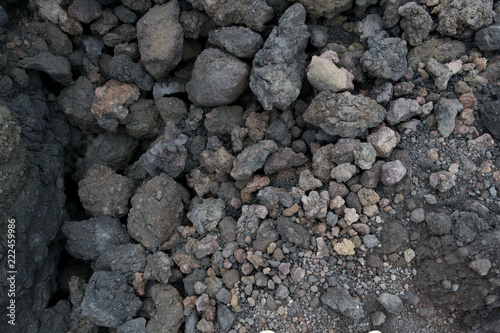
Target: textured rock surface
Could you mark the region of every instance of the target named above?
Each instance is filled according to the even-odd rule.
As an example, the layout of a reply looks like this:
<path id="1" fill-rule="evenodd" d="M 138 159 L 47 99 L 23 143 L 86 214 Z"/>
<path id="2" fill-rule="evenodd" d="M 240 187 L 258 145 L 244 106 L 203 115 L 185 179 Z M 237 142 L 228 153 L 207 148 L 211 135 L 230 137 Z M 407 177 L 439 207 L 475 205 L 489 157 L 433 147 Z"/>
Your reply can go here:
<path id="1" fill-rule="evenodd" d="M 100 271 L 93 274 L 86 289 L 82 304 L 82 315 L 89 318 L 100 326 L 115 328 L 126 321 L 127 319 L 136 315 L 137 311 L 141 308 L 142 304 L 139 298 L 135 296 L 132 287 L 128 285 L 125 277 L 121 273 Z"/>
<path id="2" fill-rule="evenodd" d="M 486 51 L 492 51 L 500 49 L 500 24 L 497 23 L 480 30 L 475 34 L 475 43 L 481 50 Z"/>
<path id="3" fill-rule="evenodd" d="M 353 78 L 354 80 L 354 75 L 344 68 L 338 68 L 333 62 L 322 55 L 321 57 L 313 56 L 308 68 L 307 69 L 307 78 L 313 87 L 320 91 L 329 90 L 335 93 L 354 89 Z"/>
<path id="4" fill-rule="evenodd" d="M 186 89 L 189 98 L 194 104 L 211 107 L 230 104 L 235 101 L 246 88 L 248 84 L 248 79 L 250 72 L 249 66 L 242 61 L 231 55 L 225 53 L 217 49 L 205 49 L 198 57 L 195 63 L 191 80 L 187 84 Z"/>
<path id="5" fill-rule="evenodd" d="M 303 6 L 299 4 L 295 4 L 288 9 L 280 19 L 279 25 L 275 27 L 265 42 L 263 47 L 255 56 L 252 66 L 252 73 L 250 79 L 250 87 L 265 110 L 270 110 L 274 107 L 281 109 L 287 109 L 290 105 L 298 96 L 305 76 L 306 62 L 306 57 L 305 50 L 309 36 L 310 35 L 305 24 L 305 18 L 306 14 Z"/>
<path id="6" fill-rule="evenodd" d="M 84 221 L 79 221 L 65 222 L 62 227 L 62 231 L 68 240 L 66 244 L 66 251 L 76 258 L 84 260 L 94 260 L 102 253 L 119 245 L 125 244 L 129 241 L 129 237 L 124 226 L 116 219 L 109 217 L 97 217 Z"/>
<path id="7" fill-rule="evenodd" d="M 338 135 L 342 137 L 348 137 L 352 138 L 367 135 L 367 129 L 379 125 L 384 119 L 386 112 L 384 108 L 371 99 L 360 95 L 355 96 L 348 92 L 337 94 L 327 91 L 323 91 L 314 98 L 304 114 L 305 121 L 319 127 L 327 133 L 331 135 Z"/>
<path id="8" fill-rule="evenodd" d="M 273 18 L 273 9 L 263 0 L 230 0 L 222 2 L 215 2 L 208 0 L 187 0 L 196 8 L 200 10 L 204 10 L 217 24 L 223 26 L 243 24 L 256 31 L 262 31 L 264 28 L 264 24 Z"/>
<path id="9" fill-rule="evenodd" d="M 438 17 L 439 17 L 439 25 L 436 30 L 445 35 L 454 36 L 460 34 L 467 28 L 475 30 L 485 27 L 492 23 L 495 14 L 493 10 L 493 0 L 488 0 L 484 1 L 478 0 L 453 0 L 442 7 Z"/>
<path id="10" fill-rule="evenodd" d="M 158 79 L 166 76 L 181 60 L 183 45 L 183 31 L 179 21 L 180 9 L 177 0 L 173 0 L 164 5 L 152 7 L 138 22 L 137 27 L 137 37 L 142 60 L 146 69 L 153 78 Z"/>
<path id="11" fill-rule="evenodd" d="M 389 38 L 386 33 L 380 33 L 368 40 L 368 44 L 369 50 L 365 52 L 361 60 L 363 65 L 363 69 L 375 77 L 395 81 L 397 81 L 403 77 L 407 69 L 407 62 L 406 57 L 408 52 L 406 42 L 398 38 Z"/>
<path id="12" fill-rule="evenodd" d="M 247 148 L 240 153 L 235 160 L 233 164 L 233 168 L 231 171 L 231 175 L 234 179 L 239 180 L 243 180 L 248 179 L 252 176 L 254 172 L 263 167 L 265 162 L 269 155 L 277 151 L 278 147 L 274 141 L 268 140 L 263 140 Z"/>
<path id="13" fill-rule="evenodd" d="M 311 0 L 299 0 L 298 2 L 304 5 L 305 9 L 306 7 L 307 14 L 313 18 L 317 18 L 321 17 L 332 18 L 338 15 L 342 12 L 349 10 L 353 4 L 353 0 L 335 0 L 331 1 L 325 0 L 317 0 L 319 1 Z"/>
<path id="14" fill-rule="evenodd" d="M 135 84 L 123 83 L 117 80 L 109 80 L 104 86 L 100 87 L 95 90 L 95 96 L 92 105 L 91 110 L 100 126 L 112 132 L 116 132 L 118 125 L 123 124 L 127 121 L 128 112 L 128 106 L 139 99 L 140 93 L 139 89 Z"/>
<path id="15" fill-rule="evenodd" d="M 239 58 L 252 58 L 255 54 L 263 45 L 263 40 L 261 36 L 250 29 L 243 27 L 234 26 L 230 27 L 227 27 L 211 30 L 209 34 L 208 42 L 217 46 Z"/>
<path id="16" fill-rule="evenodd" d="M 350 295 L 349 291 L 341 287 L 331 287 L 321 296 L 321 300 L 323 304 L 349 318 L 354 320 L 358 320 L 362 318 L 365 314 L 363 309 L 363 305 L 355 298 Z"/>
<path id="17" fill-rule="evenodd" d="M 420 45 L 423 40 L 427 38 L 432 27 L 432 18 L 423 7 L 418 5 L 414 2 L 410 2 L 405 4 L 398 9 L 398 13 L 403 17 L 400 24 L 404 32 L 403 37 L 407 40 L 409 44 L 413 46 Z"/>
<path id="18" fill-rule="evenodd" d="M 153 249 L 169 239 L 175 227 L 181 224 L 184 211 L 184 203 L 187 203 L 189 195 L 185 189 L 181 185 L 165 174 L 161 174 L 145 183 L 140 187 L 132 198 L 132 207 L 129 213 L 127 227 L 130 235 L 148 249 Z"/>
<path id="19" fill-rule="evenodd" d="M 66 58 L 59 56 L 54 55 L 49 52 L 43 52 L 31 57 L 25 58 L 18 63 L 21 68 L 45 72 L 57 82 L 66 85 L 72 82 L 72 78 L 71 67 L 69 62 Z"/>

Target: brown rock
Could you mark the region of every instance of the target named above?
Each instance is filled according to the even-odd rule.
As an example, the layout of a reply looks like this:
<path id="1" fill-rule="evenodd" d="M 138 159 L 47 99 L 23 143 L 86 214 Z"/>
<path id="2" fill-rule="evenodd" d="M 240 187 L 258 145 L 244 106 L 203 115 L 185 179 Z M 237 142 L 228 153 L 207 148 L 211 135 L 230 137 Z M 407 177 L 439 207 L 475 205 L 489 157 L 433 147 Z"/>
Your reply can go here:
<path id="1" fill-rule="evenodd" d="M 125 124 L 126 122 L 129 111 L 127 107 L 134 102 L 137 101 L 140 95 L 139 89 L 135 84 L 125 83 L 112 79 L 103 86 L 95 90 L 95 95 L 91 110 L 98 122 L 100 126 L 115 133 L 119 124 Z"/>

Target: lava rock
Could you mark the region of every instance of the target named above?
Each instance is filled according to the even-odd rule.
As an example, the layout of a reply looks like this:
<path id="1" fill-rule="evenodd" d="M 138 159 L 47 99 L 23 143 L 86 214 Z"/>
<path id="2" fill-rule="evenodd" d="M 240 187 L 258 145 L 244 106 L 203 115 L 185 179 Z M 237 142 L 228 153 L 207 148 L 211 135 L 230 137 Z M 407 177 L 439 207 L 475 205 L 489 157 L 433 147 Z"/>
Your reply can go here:
<path id="1" fill-rule="evenodd" d="M 435 38 L 423 42 L 422 44 L 415 47 L 408 53 L 408 65 L 414 70 L 416 70 L 420 62 L 427 63 L 429 58 L 434 58 L 440 63 L 445 63 L 454 60 L 465 53 L 465 44 L 459 41 L 447 38 L 443 39 Z"/>
<path id="2" fill-rule="evenodd" d="M 386 110 L 381 106 L 371 99 L 360 95 L 355 96 L 348 92 L 337 94 L 327 91 L 323 91 L 314 98 L 304 114 L 304 120 L 309 123 L 318 126 L 328 134 L 351 138 L 366 136 L 368 129 L 379 125 L 384 119 L 386 115 Z"/>
<path id="3" fill-rule="evenodd" d="M 309 159 L 302 153 L 295 153 L 289 146 L 284 148 L 279 148 L 278 151 L 270 155 L 266 161 L 264 165 L 264 174 L 272 174 L 281 171 L 300 166 L 306 163 Z"/>
<path id="4" fill-rule="evenodd" d="M 416 100 L 403 98 L 400 98 L 392 102 L 386 116 L 386 120 L 392 125 L 396 125 L 413 117 L 422 113 L 422 108 Z"/>
<path id="5" fill-rule="evenodd" d="M 83 206 L 91 216 L 105 215 L 118 218 L 124 216 L 128 213 L 128 203 L 134 187 L 132 180 L 115 173 L 111 168 L 100 165 L 94 165 L 87 173 L 84 179 L 79 182 L 78 187 L 78 194 Z"/>
<path id="6" fill-rule="evenodd" d="M 356 167 L 353 165 L 349 163 L 344 163 L 334 167 L 331 171 L 331 177 L 334 179 L 338 182 L 345 182 L 352 178 L 356 172 Z"/>
<path id="7" fill-rule="evenodd" d="M 103 216 L 79 222 L 73 221 L 64 223 L 61 230 L 67 239 L 66 246 L 66 251 L 74 257 L 83 260 L 94 260 L 102 253 L 119 245 L 128 243 L 130 239 L 123 224 L 117 219 Z"/>
<path id="8" fill-rule="evenodd" d="M 133 319 L 128 321 L 117 327 L 117 333 L 146 333 L 146 319 L 142 317 L 138 317 L 140 318 Z"/>
<path id="9" fill-rule="evenodd" d="M 349 318 L 355 320 L 359 320 L 364 317 L 365 313 L 364 314 L 363 304 L 355 298 L 350 295 L 348 290 L 341 287 L 332 287 L 327 289 L 327 291 L 321 295 L 321 300 L 323 304 Z"/>
<path id="10" fill-rule="evenodd" d="M 306 217 L 310 219 L 316 218 L 321 220 L 325 219 L 328 211 L 328 207 L 330 199 L 328 191 L 322 191 L 320 194 L 316 191 L 311 191 L 308 196 L 302 196 L 302 202 Z"/>
<path id="11" fill-rule="evenodd" d="M 198 233 L 203 237 L 207 232 L 205 228 L 206 225 L 214 221 L 218 222 L 225 217 L 225 202 L 221 199 L 215 199 L 211 200 L 208 200 L 199 204 L 196 204 L 192 206 L 186 216 L 192 222 Z"/>
<path id="12" fill-rule="evenodd" d="M 151 177 L 163 172 L 169 176 L 174 178 L 178 176 L 184 171 L 187 155 L 187 148 L 185 147 L 188 137 L 184 134 L 175 126 L 173 122 L 169 122 L 165 126 L 163 135 L 159 137 L 152 143 L 150 148 L 132 165 L 128 177 L 135 179 L 143 179 L 149 176 Z"/>
<path id="13" fill-rule="evenodd" d="M 177 332 L 181 325 L 181 321 L 183 317 L 183 307 L 182 298 L 177 290 L 171 285 L 157 284 L 152 287 L 151 292 L 152 298 L 157 310 L 157 311 L 148 322 L 147 327 L 147 332 L 153 333 L 170 332 Z"/>
<path id="14" fill-rule="evenodd" d="M 74 0 L 68 7 L 68 14 L 83 23 L 89 24 L 94 20 L 101 16 L 102 11 L 101 4 L 95 0 Z"/>
<path id="15" fill-rule="evenodd" d="M 338 68 L 328 55 L 326 52 L 320 56 L 313 56 L 310 64 L 307 69 L 307 78 L 313 87 L 319 91 L 329 90 L 335 93 L 354 89 L 354 85 L 352 81 L 354 80 L 354 75 L 344 68 Z"/>
<path id="16" fill-rule="evenodd" d="M 153 100 L 141 99 L 129 106 L 129 119 L 126 125 L 126 131 L 128 135 L 138 139 L 145 139 L 157 136 L 159 131 L 158 124 L 159 114 L 157 109 Z"/>
<path id="17" fill-rule="evenodd" d="M 436 115 L 436 119 L 438 123 L 438 130 L 443 137 L 449 137 L 452 133 L 455 127 L 455 119 L 459 111 L 460 111 L 464 108 L 462 104 L 459 100 L 455 99 L 451 99 L 441 98 L 438 103 L 434 107 L 434 111 Z"/>
<path id="18" fill-rule="evenodd" d="M 9 23 L 9 19 L 8 14 L 3 7 L 3 6 L 0 5 L 0 27 L 4 27 L 5 26 Z"/>
<path id="19" fill-rule="evenodd" d="M 179 22 L 180 8 L 177 0 L 173 0 L 164 5 L 152 7 L 137 23 L 137 38 L 142 61 L 146 70 L 156 80 L 166 76 L 181 60 L 183 47 L 183 32 L 182 27 Z"/>
<path id="20" fill-rule="evenodd" d="M 214 21 L 218 26 L 239 25 L 245 25 L 254 30 L 260 32 L 264 30 L 264 25 L 273 18 L 273 9 L 269 6 L 265 0 L 231 0 L 222 2 L 206 0 L 188 0 L 196 9 L 205 11 Z"/>
<path id="21" fill-rule="evenodd" d="M 400 135 L 396 132 L 388 127 L 384 127 L 373 133 L 367 137 L 367 141 L 373 146 L 378 156 L 384 158 L 388 158 L 394 149 L 400 141 Z"/>
<path id="22" fill-rule="evenodd" d="M 138 311 L 142 306 L 142 302 L 135 295 L 133 288 L 128 285 L 126 279 L 121 273 L 98 271 L 93 274 L 85 291 L 85 295 L 82 304 L 82 315 L 89 318 L 100 326 L 115 328 L 126 321 L 130 317 L 135 316 Z"/>
<path id="23" fill-rule="evenodd" d="M 257 33 L 248 28 L 237 26 L 233 26 L 229 27 L 225 27 L 209 31 L 208 37 L 208 42 L 215 45 L 233 55 L 239 58 L 252 58 L 262 46 L 264 42 L 261 36 Z"/>
<path id="24" fill-rule="evenodd" d="M 495 12 L 493 10 L 493 1 L 491 0 L 484 1 L 480 0 L 455 0 L 443 6 L 438 16 L 439 22 L 437 29 L 437 31 L 444 35 L 451 36 L 455 36 L 461 34 L 465 29 L 469 28 L 475 30 L 486 27 L 491 24 L 495 16 Z"/>
<path id="25" fill-rule="evenodd" d="M 275 141 L 279 145 L 285 147 L 289 146 L 291 142 L 291 135 L 285 123 L 278 119 L 270 124 L 266 131 L 265 140 L 271 140 Z"/>
<path id="26" fill-rule="evenodd" d="M 191 79 L 187 84 L 186 89 L 190 101 L 197 105 L 212 107 L 229 104 L 235 101 L 247 87 L 250 69 L 247 64 L 235 57 L 217 49 L 205 49 L 198 57 L 195 62 Z"/>
<path id="27" fill-rule="evenodd" d="M 237 222 L 236 228 L 237 240 L 239 245 L 244 246 L 246 243 L 245 238 L 249 237 L 252 239 L 254 239 L 258 231 L 259 226 L 262 220 L 266 218 L 268 211 L 266 207 L 261 205 L 243 205 L 242 208 L 242 212 Z"/>
<path id="28" fill-rule="evenodd" d="M 187 203 L 189 199 L 189 194 L 184 187 L 165 174 L 162 174 L 155 177 L 143 184 L 132 198 L 132 207 L 129 212 L 127 227 L 130 235 L 148 249 L 151 249 L 161 245 L 170 238 L 174 228 L 181 224 L 184 210 L 184 203 Z"/>
<path id="29" fill-rule="evenodd" d="M 407 69 L 407 62 L 406 57 L 408 52 L 406 42 L 401 40 L 400 38 L 389 38 L 385 32 L 376 35 L 375 37 L 368 39 L 368 44 L 369 50 L 365 52 L 361 60 L 363 64 L 363 69 L 375 77 L 395 81 L 397 81 L 403 77 Z"/>
<path id="30" fill-rule="evenodd" d="M 388 312 L 392 314 L 396 314 L 400 313 L 403 309 L 403 304 L 401 300 L 398 296 L 388 293 L 382 293 L 377 299 L 380 303 L 386 310 Z"/>
<path id="31" fill-rule="evenodd" d="M 246 148 L 237 156 L 233 164 L 233 168 L 230 174 L 234 179 L 239 180 L 243 180 L 251 178 L 254 172 L 263 167 L 265 162 L 269 155 L 277 151 L 278 147 L 274 141 L 268 140 L 262 140 L 257 143 Z"/>
<path id="32" fill-rule="evenodd" d="M 379 248 L 377 248 L 377 252 L 383 254 L 389 254 L 398 252 L 401 249 L 407 244 L 409 239 L 408 234 L 408 230 L 400 223 L 396 221 L 387 221 L 382 231 L 378 237 L 380 241 L 382 246 Z"/>
<path id="33" fill-rule="evenodd" d="M 320 17 L 324 17 L 330 19 L 338 15 L 342 12 L 349 10 L 353 4 L 353 0 L 338 0 L 334 1 L 324 0 L 299 0 L 298 2 L 304 5 L 306 9 L 308 15 L 315 19 Z"/>
<path id="34" fill-rule="evenodd" d="M 306 62 L 306 57 L 305 50 L 309 36 L 310 35 L 305 24 L 306 13 L 304 7 L 299 4 L 293 4 L 282 16 L 279 21 L 279 25 L 273 29 L 261 50 L 257 52 L 253 61 L 252 68 L 252 73 L 250 79 L 250 87 L 265 110 L 270 110 L 275 107 L 283 110 L 289 108 L 290 104 L 295 101 L 299 94 L 305 76 Z"/>
<path id="35" fill-rule="evenodd" d="M 280 215 L 276 221 L 277 225 L 277 230 L 280 235 L 281 239 L 286 242 L 290 242 L 305 249 L 308 249 L 310 244 L 310 237 L 308 231 L 298 224 L 293 222 L 288 218 Z"/>
<path id="36" fill-rule="evenodd" d="M 476 32 L 474 39 L 476 46 L 483 51 L 494 51 L 500 49 L 500 24 L 496 23 Z"/>
<path id="37" fill-rule="evenodd" d="M 375 149 L 372 144 L 364 142 L 359 144 L 353 152 L 354 158 L 354 162 L 356 166 L 363 170 L 367 170 L 371 169 L 372 165 L 376 161 L 377 153 Z"/>
<path id="38" fill-rule="evenodd" d="M 423 7 L 414 2 L 409 2 L 398 8 L 398 13 L 403 17 L 400 23 L 401 27 L 404 31 L 403 36 L 404 39 L 408 40 L 408 43 L 413 46 L 420 45 L 423 40 L 427 38 L 432 27 L 432 18 Z"/>
<path id="39" fill-rule="evenodd" d="M 146 73 L 141 64 L 135 63 L 131 57 L 127 55 L 123 54 L 118 54 L 120 55 L 115 55 L 109 63 L 109 68 L 113 78 L 126 83 L 134 83 L 141 89 L 147 91 L 151 91 L 154 83 L 152 78 Z"/>
<path id="40" fill-rule="evenodd" d="M 220 304 L 219 306 L 218 304 L 217 315 L 217 319 L 220 327 L 223 332 L 226 332 L 230 330 L 233 326 L 236 320 L 236 315 L 226 306 L 222 304 Z"/>
<path id="41" fill-rule="evenodd" d="M 143 246 L 139 244 L 127 244 L 123 245 L 120 245 L 112 249 L 103 252 L 95 262 L 92 270 L 97 271 L 111 270 L 115 272 L 119 272 L 124 274 L 143 271 L 146 265 L 146 259 L 145 250 Z"/>
<path id="42" fill-rule="evenodd" d="M 92 104 L 91 111 L 96 118 L 100 126 L 112 132 L 116 132 L 119 125 L 126 123 L 129 111 L 127 107 L 131 104 L 139 99 L 140 93 L 139 89 L 135 84 L 125 83 L 113 79 L 108 81 L 103 87 L 100 87 L 95 90 L 95 96 Z"/>
<path id="43" fill-rule="evenodd" d="M 70 123 L 85 132 L 92 132 L 100 129 L 96 119 L 90 111 L 94 97 L 94 88 L 92 83 L 84 76 L 80 76 L 74 83 L 64 88 L 60 93 L 58 97 L 58 103 L 60 108 L 68 117 Z"/>
<path id="44" fill-rule="evenodd" d="M 41 71 L 49 75 L 53 79 L 57 82 L 66 85 L 70 84 L 73 81 L 72 76 L 71 66 L 68 60 L 64 57 L 55 55 L 49 52 L 42 52 L 32 57 L 28 57 L 23 59 L 18 62 L 18 66 L 22 68 L 32 70 Z"/>

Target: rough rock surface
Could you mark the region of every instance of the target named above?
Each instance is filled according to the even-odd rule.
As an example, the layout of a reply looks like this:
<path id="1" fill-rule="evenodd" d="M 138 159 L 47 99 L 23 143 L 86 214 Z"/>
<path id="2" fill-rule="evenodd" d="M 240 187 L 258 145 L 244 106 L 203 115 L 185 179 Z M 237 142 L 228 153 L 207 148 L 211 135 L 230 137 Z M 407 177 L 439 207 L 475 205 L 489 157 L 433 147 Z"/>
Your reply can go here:
<path id="1" fill-rule="evenodd" d="M 45 72 L 57 82 L 66 85 L 72 82 L 72 78 L 71 67 L 69 61 L 65 58 L 61 56 L 54 55 L 49 52 L 43 52 L 31 57 L 25 58 L 18 63 L 21 68 Z"/>
<path id="2" fill-rule="evenodd" d="M 138 21 L 137 28 L 137 37 L 142 61 L 146 69 L 153 78 L 158 79 L 166 76 L 180 61 L 182 56 L 183 42 L 183 30 L 179 22 L 180 9 L 177 0 L 173 0 L 163 5 L 153 7 Z"/>
<path id="3" fill-rule="evenodd" d="M 153 286 L 151 292 L 156 309 L 154 315 L 148 323 L 147 326 L 147 332 L 156 333 L 164 332 L 165 330 L 173 332 L 177 331 L 180 327 L 183 314 L 182 298 L 177 290 L 170 285 L 161 285 L 160 284 Z"/>
<path id="4" fill-rule="evenodd" d="M 354 85 L 352 81 L 354 80 L 354 75 L 344 68 L 338 68 L 329 58 L 321 56 L 313 56 L 310 64 L 307 69 L 307 78 L 313 87 L 320 91 L 329 90 L 335 93 L 354 89 Z"/>
<path id="5" fill-rule="evenodd" d="M 500 24 L 497 23 L 480 30 L 475 34 L 475 43 L 481 50 L 486 51 L 494 51 L 500 49 Z"/>
<path id="6" fill-rule="evenodd" d="M 310 238 L 309 234 L 306 229 L 299 225 L 293 222 L 288 218 L 281 216 L 276 220 L 277 226 L 277 230 L 282 240 L 290 242 L 305 249 L 309 248 Z"/>
<path id="7" fill-rule="evenodd" d="M 361 60 L 363 65 L 363 69 L 375 77 L 388 80 L 397 81 L 402 78 L 406 71 L 408 66 L 406 58 L 408 52 L 406 42 L 401 40 L 400 38 L 389 38 L 386 33 L 380 33 L 372 38 L 368 39 L 368 44 L 369 50 L 365 52 Z"/>
<path id="8" fill-rule="evenodd" d="M 151 249 L 161 245 L 170 238 L 174 228 L 181 224 L 184 210 L 184 203 L 187 203 L 189 195 L 185 189 L 165 173 L 153 178 L 140 187 L 132 198 L 131 202 L 132 206 L 129 213 L 127 227 L 130 235 L 148 249 Z"/>
<path id="9" fill-rule="evenodd" d="M 84 221 L 77 221 L 65 222 L 62 227 L 62 231 L 68 240 L 66 244 L 66 251 L 76 258 L 84 260 L 94 260 L 102 253 L 119 245 L 125 244 L 130 240 L 125 228 L 117 218 L 104 217 L 97 217 Z"/>
<path id="10" fill-rule="evenodd" d="M 250 79 L 250 87 L 265 110 L 270 110 L 275 107 L 283 110 L 289 108 L 290 104 L 295 101 L 299 94 L 305 77 L 306 61 L 307 56 L 304 52 L 310 35 L 305 24 L 306 13 L 304 7 L 299 4 L 295 4 L 288 9 L 279 20 L 279 25 L 275 27 L 264 44 L 263 48 L 256 54 L 252 64 L 252 73 Z"/>
<path id="11" fill-rule="evenodd" d="M 265 162 L 269 155 L 277 151 L 278 147 L 274 141 L 268 140 L 262 140 L 260 142 L 248 147 L 240 153 L 234 161 L 233 168 L 230 173 L 233 178 L 237 180 L 243 180 L 251 178 L 254 172 L 263 167 Z"/>
<path id="12" fill-rule="evenodd" d="M 221 48 L 231 54 L 239 58 L 252 58 L 255 54 L 262 46 L 264 42 L 261 36 L 257 33 L 248 28 L 235 26 L 230 27 L 226 27 L 213 30 L 209 32 L 208 42 Z"/>
<path id="13" fill-rule="evenodd" d="M 475 30 L 485 27 L 491 24 L 495 15 L 493 8 L 493 0 L 488 0 L 484 1 L 478 0 L 454 0 L 449 2 L 441 8 L 439 15 L 439 25 L 436 30 L 445 35 L 452 36 L 460 34 L 467 28 Z"/>
<path id="14" fill-rule="evenodd" d="M 93 274 L 86 289 L 82 304 L 82 315 L 89 318 L 101 326 L 115 328 L 130 318 L 136 315 L 137 311 L 141 308 L 142 304 L 141 300 L 135 296 L 132 287 L 128 285 L 125 277 L 121 273 L 100 271 Z"/>
<path id="15" fill-rule="evenodd" d="M 353 95 L 348 92 L 337 94 L 327 91 L 323 91 L 314 98 L 304 114 L 304 120 L 309 123 L 319 127 L 327 133 L 331 135 L 337 135 L 350 138 L 361 137 L 367 135 L 367 130 L 380 124 L 386 116 L 386 112 L 384 108 L 371 99 L 360 95 Z"/>
<path id="16" fill-rule="evenodd" d="M 112 132 L 116 132 L 119 124 L 124 124 L 127 120 L 128 112 L 128 106 L 139 99 L 140 93 L 139 89 L 135 84 L 123 83 L 117 80 L 109 80 L 104 86 L 100 87 L 95 90 L 95 96 L 92 104 L 91 111 L 96 118 L 100 126 Z"/>
<path id="17" fill-rule="evenodd" d="M 191 79 L 187 84 L 186 89 L 189 98 L 194 104 L 209 107 L 213 107 L 230 104 L 236 100 L 247 87 L 250 70 L 249 66 L 242 61 L 231 55 L 225 53 L 217 49 L 205 49 L 198 57 L 195 62 Z"/>
<path id="18" fill-rule="evenodd" d="M 410 2 L 405 4 L 398 9 L 398 13 L 403 17 L 400 24 L 404 32 L 403 37 L 407 40 L 410 45 L 415 46 L 421 44 L 423 40 L 427 38 L 432 27 L 432 18 L 422 6 L 420 6 L 415 2 Z"/>
<path id="19" fill-rule="evenodd" d="M 94 88 L 91 82 L 83 76 L 80 76 L 75 82 L 62 90 L 58 97 L 58 102 L 61 109 L 67 116 L 72 125 L 79 127 L 83 132 L 92 132 L 97 130 L 99 126 L 95 117 L 91 112 L 91 108 L 94 97 Z"/>
<path id="20" fill-rule="evenodd" d="M 196 9 L 203 10 L 214 20 L 216 24 L 223 26 L 243 24 L 254 30 L 259 31 L 264 30 L 264 24 L 273 18 L 273 9 L 263 0 L 232 0 L 221 2 L 215 2 L 208 0 L 188 0 Z"/>
<path id="21" fill-rule="evenodd" d="M 332 309 L 339 312 L 344 315 L 354 320 L 358 320 L 365 316 L 362 304 L 355 298 L 350 295 L 349 291 L 341 287 L 336 287 L 330 288 L 321 296 L 322 303 L 326 305 Z"/>

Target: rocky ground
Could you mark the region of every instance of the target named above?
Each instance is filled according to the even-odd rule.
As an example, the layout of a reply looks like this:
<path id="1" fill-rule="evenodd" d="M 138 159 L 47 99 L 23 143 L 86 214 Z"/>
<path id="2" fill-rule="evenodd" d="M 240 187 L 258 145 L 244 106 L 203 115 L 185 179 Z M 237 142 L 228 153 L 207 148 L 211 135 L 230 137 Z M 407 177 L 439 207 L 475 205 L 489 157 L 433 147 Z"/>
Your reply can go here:
<path id="1" fill-rule="evenodd" d="M 7 296 L 7 226 L 9 219 L 16 219 L 16 326 L 8 325 L 6 308 L 11 299 L 2 296 L 1 332 L 239 332 L 430 332 L 500 332 L 500 152 L 497 141 L 500 137 L 500 2 L 489 0 L 297 0 L 32 0 L 19 2 L 0 0 L 0 164 L 1 292 Z"/>

